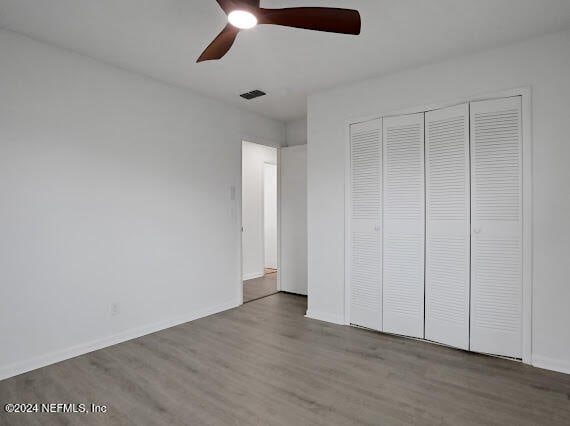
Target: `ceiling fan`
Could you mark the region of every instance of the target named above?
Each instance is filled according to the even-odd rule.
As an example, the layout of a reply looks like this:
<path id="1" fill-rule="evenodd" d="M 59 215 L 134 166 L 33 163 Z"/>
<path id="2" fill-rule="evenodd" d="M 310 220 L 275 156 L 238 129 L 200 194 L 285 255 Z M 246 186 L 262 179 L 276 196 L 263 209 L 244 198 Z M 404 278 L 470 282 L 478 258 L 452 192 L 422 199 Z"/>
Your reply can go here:
<path id="1" fill-rule="evenodd" d="M 205 50 L 198 59 L 197 62 L 220 59 L 227 53 L 233 44 L 238 34 L 242 30 L 252 28 L 259 24 L 268 24 L 285 26 L 304 29 L 337 33 L 359 35 L 361 27 L 361 21 L 359 12 L 355 10 L 337 8 L 315 7 L 302 7 L 275 9 L 267 9 L 259 7 L 260 0 L 216 0 L 228 17 L 228 23 L 222 31 Z"/>

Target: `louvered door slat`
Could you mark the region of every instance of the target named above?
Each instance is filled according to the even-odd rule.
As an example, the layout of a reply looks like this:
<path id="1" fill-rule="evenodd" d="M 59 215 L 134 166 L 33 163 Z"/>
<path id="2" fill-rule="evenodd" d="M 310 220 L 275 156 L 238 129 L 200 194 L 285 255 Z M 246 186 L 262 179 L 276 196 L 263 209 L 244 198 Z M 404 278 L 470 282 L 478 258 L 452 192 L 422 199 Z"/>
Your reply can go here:
<path id="1" fill-rule="evenodd" d="M 471 349 L 475 351 L 520 358 L 522 351 L 522 145 L 521 122 L 521 97 L 471 103 L 472 212 L 471 331 Z"/>
<path id="2" fill-rule="evenodd" d="M 350 283 L 350 323 L 374 329 L 381 330 L 381 297 L 382 293 L 381 284 L 381 234 L 380 230 L 381 218 L 381 161 L 382 156 L 381 143 L 381 122 L 380 119 L 352 125 L 350 131 L 351 140 L 350 153 L 350 243 L 349 247 L 350 253 L 349 275 Z"/>
<path id="3" fill-rule="evenodd" d="M 470 212 L 469 130 L 469 108 L 467 104 L 426 112 L 426 292 L 425 315 L 425 335 L 426 339 L 465 349 L 469 347 Z"/>
<path id="4" fill-rule="evenodd" d="M 384 231 L 383 238 L 383 331 L 415 337 L 424 337 L 424 247 L 425 235 L 424 170 L 424 113 L 411 115 L 385 118 L 383 122 L 383 198 Z"/>

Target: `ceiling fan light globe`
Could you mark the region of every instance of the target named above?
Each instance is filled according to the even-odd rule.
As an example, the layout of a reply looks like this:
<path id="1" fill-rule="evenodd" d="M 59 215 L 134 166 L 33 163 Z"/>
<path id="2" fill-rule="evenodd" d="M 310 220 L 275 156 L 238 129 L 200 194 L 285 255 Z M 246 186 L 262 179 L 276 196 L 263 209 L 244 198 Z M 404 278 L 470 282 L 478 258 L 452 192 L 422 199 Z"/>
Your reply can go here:
<path id="1" fill-rule="evenodd" d="M 251 12 L 245 11 L 237 10 L 231 12 L 228 16 L 228 20 L 230 24 L 240 29 L 250 29 L 256 26 L 258 22 L 256 17 Z"/>

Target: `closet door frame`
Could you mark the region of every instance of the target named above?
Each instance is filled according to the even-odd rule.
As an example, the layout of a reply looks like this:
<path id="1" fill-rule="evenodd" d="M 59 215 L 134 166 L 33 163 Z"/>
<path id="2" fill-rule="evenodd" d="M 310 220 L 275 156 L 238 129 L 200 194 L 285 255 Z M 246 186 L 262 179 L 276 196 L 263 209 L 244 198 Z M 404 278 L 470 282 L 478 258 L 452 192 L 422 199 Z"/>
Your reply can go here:
<path id="1" fill-rule="evenodd" d="M 522 183 L 523 215 L 522 280 L 522 362 L 534 366 L 532 355 L 532 246 L 532 125 L 531 120 L 532 114 L 531 87 L 522 87 L 511 89 L 458 98 L 445 102 L 434 103 L 405 109 L 384 111 L 374 115 L 361 117 L 345 121 L 345 247 L 345 282 L 344 325 L 350 325 L 350 280 L 348 267 L 350 260 L 350 215 L 350 125 L 388 116 L 422 113 L 466 103 L 520 96 L 522 105 Z"/>

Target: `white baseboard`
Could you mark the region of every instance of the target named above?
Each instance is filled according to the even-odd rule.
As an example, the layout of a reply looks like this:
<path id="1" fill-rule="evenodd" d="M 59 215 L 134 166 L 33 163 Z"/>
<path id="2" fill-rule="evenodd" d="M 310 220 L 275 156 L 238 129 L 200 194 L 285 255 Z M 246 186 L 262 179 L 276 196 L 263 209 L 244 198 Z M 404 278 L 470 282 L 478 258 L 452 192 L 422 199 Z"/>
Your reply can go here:
<path id="1" fill-rule="evenodd" d="M 264 276 L 264 272 L 262 272 L 260 273 L 244 274 L 243 277 L 244 282 L 246 280 L 248 280 L 262 277 Z"/>
<path id="2" fill-rule="evenodd" d="M 570 361 L 566 360 L 555 359 L 538 355 L 532 354 L 532 365 L 536 367 L 555 371 L 563 373 L 570 374 Z"/>
<path id="3" fill-rule="evenodd" d="M 306 317 L 308 318 L 322 321 L 341 325 L 345 325 L 344 323 L 344 319 L 345 318 L 334 315 L 322 312 L 318 312 L 313 310 L 308 310 L 305 316 Z"/>
<path id="4" fill-rule="evenodd" d="M 184 316 L 163 321 L 150 325 L 132 329 L 99 339 L 84 343 L 71 347 L 21 361 L 5 366 L 0 367 L 0 380 L 2 380 L 43 367 L 94 351 L 175 326 L 240 306 L 239 302 L 233 301 L 198 311 Z"/>

